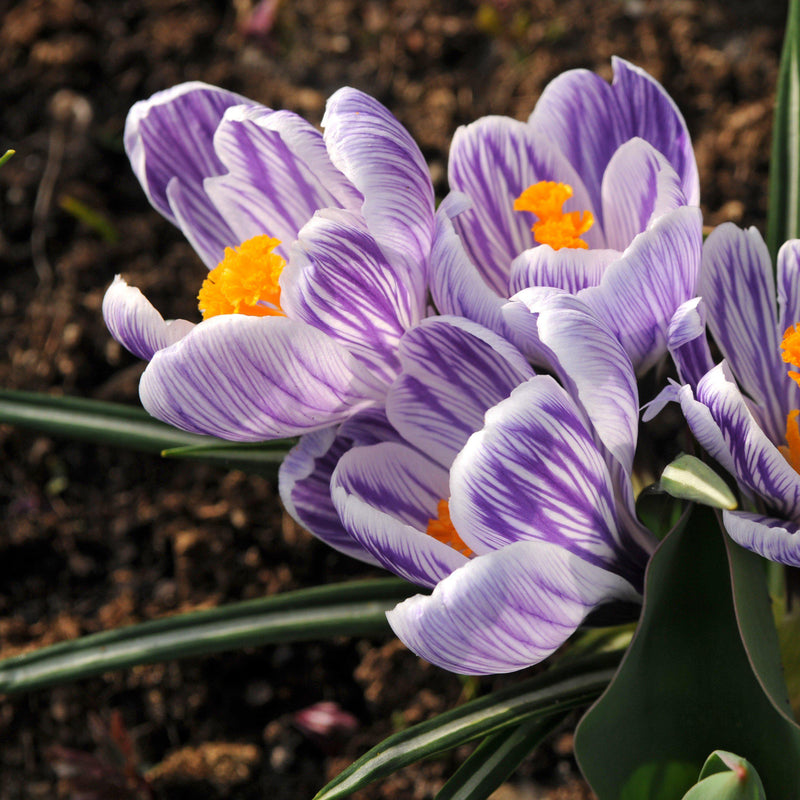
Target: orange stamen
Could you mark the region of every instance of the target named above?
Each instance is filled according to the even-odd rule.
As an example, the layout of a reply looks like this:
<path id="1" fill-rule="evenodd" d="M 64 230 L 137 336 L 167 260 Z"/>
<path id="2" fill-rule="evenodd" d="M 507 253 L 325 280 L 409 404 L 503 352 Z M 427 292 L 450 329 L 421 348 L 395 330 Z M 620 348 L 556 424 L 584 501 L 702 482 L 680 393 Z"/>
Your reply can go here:
<path id="1" fill-rule="evenodd" d="M 778 447 L 780 451 L 795 471 L 800 472 L 800 425 L 798 425 L 798 417 L 800 414 L 800 410 L 797 409 L 790 412 L 787 417 L 786 432 L 786 437 L 787 445 Z"/>
<path id="2" fill-rule="evenodd" d="M 800 367 L 800 323 L 787 328 L 781 343 L 783 361 L 794 366 Z M 800 385 L 800 374 L 790 370 L 787 374 Z"/>
<path id="3" fill-rule="evenodd" d="M 458 534 L 451 520 L 449 510 L 449 504 L 448 500 L 443 499 L 438 502 L 437 509 L 438 517 L 429 519 L 426 533 L 442 543 L 447 545 L 466 556 L 470 557 L 474 555 L 473 551 L 465 544 Z"/>
<path id="4" fill-rule="evenodd" d="M 550 181 L 542 181 L 528 187 L 514 202 L 514 210 L 531 212 L 539 218 L 532 226 L 535 240 L 541 244 L 548 244 L 555 250 L 563 248 L 588 249 L 588 243 L 578 237 L 590 229 L 593 224 L 593 215 L 589 210 L 566 212 L 562 210 L 563 204 L 573 196 L 573 188 L 567 184 Z"/>
<path id="5" fill-rule="evenodd" d="M 278 281 L 287 262 L 273 250 L 280 244 L 280 240 L 264 235 L 259 235 L 243 242 L 239 247 L 225 249 L 224 258 L 217 267 L 210 271 L 198 294 L 198 306 L 205 320 L 215 315 L 236 313 L 260 316 L 286 316 L 280 307 L 280 289 Z"/>

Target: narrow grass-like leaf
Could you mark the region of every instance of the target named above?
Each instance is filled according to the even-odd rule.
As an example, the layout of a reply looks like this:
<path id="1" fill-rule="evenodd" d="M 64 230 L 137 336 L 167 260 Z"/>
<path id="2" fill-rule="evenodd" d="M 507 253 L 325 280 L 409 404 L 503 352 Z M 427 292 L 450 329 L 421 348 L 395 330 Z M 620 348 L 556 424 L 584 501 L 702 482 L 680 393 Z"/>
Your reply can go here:
<path id="1" fill-rule="evenodd" d="M 6 163 L 10 158 L 14 156 L 16 151 L 12 149 L 8 149 L 0 158 L 0 166 Z"/>
<path id="2" fill-rule="evenodd" d="M 40 393 L 0 390 L 0 423 L 7 423 L 45 433 L 102 444 L 107 444 L 179 458 L 192 458 L 244 469 L 254 468 L 261 464 L 273 465 L 282 460 L 296 440 L 280 440 L 251 444 L 233 443 L 212 437 L 183 432 L 152 418 L 145 410 L 136 407 L 81 398 L 53 396 Z"/>
<path id="3" fill-rule="evenodd" d="M 398 602 L 417 592 L 418 588 L 402 580 L 389 578 L 317 587 L 210 609 L 191 612 L 83 637 L 0 661 L 0 693 L 12 694 L 76 680 L 112 670 L 270 643 L 316 639 L 344 635 L 374 635 L 391 632 L 384 613 Z"/>
<path id="4" fill-rule="evenodd" d="M 510 776 L 519 765 L 563 719 L 565 714 L 560 712 L 549 717 L 532 719 L 515 728 L 504 729 L 484 740 L 437 794 L 435 800 L 485 800 Z"/>
<path id="5" fill-rule="evenodd" d="M 789 11 L 780 65 L 776 99 L 769 178 L 770 190 L 767 226 L 767 244 L 774 259 L 782 243 L 788 239 L 800 237 L 800 0 L 789 0 Z"/>
<path id="6" fill-rule="evenodd" d="M 552 668 L 544 673 L 513 686 L 482 697 L 391 736 L 365 754 L 325 786 L 314 800 L 332 800 L 346 796 L 366 785 L 417 761 L 512 726 L 543 719 L 587 704 L 597 697 L 608 684 L 621 657 L 621 653 L 606 653 L 586 660 Z"/>

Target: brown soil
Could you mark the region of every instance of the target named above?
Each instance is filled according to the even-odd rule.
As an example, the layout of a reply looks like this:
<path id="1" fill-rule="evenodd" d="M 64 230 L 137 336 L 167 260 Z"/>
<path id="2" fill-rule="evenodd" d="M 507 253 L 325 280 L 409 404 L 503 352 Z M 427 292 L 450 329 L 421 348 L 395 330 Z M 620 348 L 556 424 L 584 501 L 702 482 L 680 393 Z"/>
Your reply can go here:
<path id="1" fill-rule="evenodd" d="M 0 0 L 0 153 L 12 146 L 18 154 L 0 170 L 0 340 L 7 357 L 0 362 L 0 386 L 136 403 L 140 364 L 109 339 L 99 313 L 103 291 L 117 271 L 142 288 L 165 316 L 191 316 L 204 268 L 178 232 L 149 207 L 120 146 L 125 114 L 133 102 L 177 82 L 194 78 L 217 83 L 274 107 L 291 108 L 318 124 L 327 94 L 348 83 L 383 100 L 420 142 L 440 193 L 444 193 L 448 143 L 456 127 L 490 112 L 525 118 L 547 82 L 565 68 L 588 67 L 609 78 L 611 54 L 631 59 L 662 81 L 684 112 L 696 145 L 708 224 L 730 219 L 763 228 L 772 108 L 784 16 L 784 5 L 744 0 L 496 0 L 482 4 L 452 0 L 273 0 L 274 22 L 257 25 L 248 0 Z M 391 731 L 452 707 L 475 687 L 425 664 L 389 638 L 276 646 L 131 670 L 0 701 L 0 799 L 79 797 L 64 769 L 100 770 L 109 738 L 133 742 L 133 762 L 158 797 L 307 798 L 346 764 Z M 46 437 L 0 425 L 0 655 L 179 611 L 376 573 L 327 549 L 283 516 L 273 483 L 260 477 Z M 497 798 L 588 798 L 588 791 L 576 778 L 568 733 L 561 733 L 525 764 Z M 405 770 L 357 795 L 362 798 L 431 798 L 467 751 Z M 359 721 L 356 733 L 322 744 L 305 736 L 292 719 L 295 712 L 319 700 L 335 701 Z M 76 201 L 102 217 L 104 225 L 89 225 L 71 210 Z M 83 797 L 134 797 L 118 788 Z"/>

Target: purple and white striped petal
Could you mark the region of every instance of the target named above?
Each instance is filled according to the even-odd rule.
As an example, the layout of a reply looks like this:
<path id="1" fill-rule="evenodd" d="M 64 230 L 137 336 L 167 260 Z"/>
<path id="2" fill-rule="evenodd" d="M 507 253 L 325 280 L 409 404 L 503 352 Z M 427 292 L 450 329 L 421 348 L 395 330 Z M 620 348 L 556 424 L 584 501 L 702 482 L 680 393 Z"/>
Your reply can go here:
<path id="1" fill-rule="evenodd" d="M 782 335 L 788 327 L 800 321 L 800 238 L 784 242 L 779 251 L 777 261 L 777 277 L 779 310 L 778 335 Z"/>
<path id="2" fill-rule="evenodd" d="M 608 452 L 622 467 L 625 475 L 631 475 L 638 430 L 639 405 L 637 384 L 631 361 L 609 327 L 599 319 L 577 298 L 570 295 L 554 295 L 545 299 L 534 309 L 537 319 L 539 339 L 549 352 L 548 367 L 555 372 L 573 399 L 577 400 L 596 433 L 596 444 Z"/>
<path id="3" fill-rule="evenodd" d="M 385 387 L 345 349 L 321 332 L 301 322 L 282 317 L 260 317 L 233 314 L 213 317 L 198 325 L 178 343 L 155 354 L 140 381 L 140 397 L 145 408 L 154 416 L 181 429 L 237 441 L 255 441 L 302 434 L 328 426 L 382 401 Z"/>
<path id="4" fill-rule="evenodd" d="M 684 195 L 691 206 L 699 204 L 699 178 L 690 139 L 683 117 L 674 102 L 657 82 L 641 69 L 619 58 L 613 58 L 614 79 L 611 85 L 595 74 L 584 70 L 571 70 L 557 77 L 546 87 L 528 121 L 544 136 L 558 143 L 576 172 L 582 176 L 592 199 L 591 209 L 601 212 L 601 185 L 604 173 L 614 153 L 620 145 L 632 138 L 639 137 L 650 143 L 666 157 L 680 177 Z M 601 225 L 605 226 L 605 221 L 600 214 Z"/>
<path id="5" fill-rule="evenodd" d="M 669 325 L 667 340 L 669 351 L 676 365 L 681 380 L 695 387 L 704 374 L 715 366 L 706 335 L 706 309 L 702 298 L 696 297 L 683 303 L 676 311 Z"/>
<path id="6" fill-rule="evenodd" d="M 455 219 L 455 226 L 464 241 L 470 257 L 488 285 L 501 296 L 509 296 L 510 264 L 516 256 L 535 245 L 531 228 L 533 216 L 529 213 L 514 211 L 514 201 L 526 188 L 540 181 L 550 180 L 568 183 L 573 189 L 574 195 L 565 205 L 565 210 L 593 210 L 590 199 L 579 176 L 564 159 L 553 140 L 541 135 L 533 127 L 509 118 L 490 116 L 458 129 L 451 144 L 448 173 L 451 190 L 465 192 L 475 204 Z M 589 230 L 586 236 L 591 247 L 602 244 L 602 231 L 599 225 Z"/>
<path id="7" fill-rule="evenodd" d="M 698 287 L 708 311 L 708 325 L 715 340 L 742 388 L 763 410 L 760 419 L 772 441 L 781 441 L 785 429 L 787 409 L 787 367 L 780 356 L 780 336 L 777 324 L 774 281 L 771 260 L 765 243 L 754 227 L 745 232 L 730 222 L 717 227 L 708 237 L 703 247 L 702 265 Z"/>
<path id="8" fill-rule="evenodd" d="M 504 299 L 488 286 L 468 257 L 462 241 L 456 232 L 450 219 L 441 206 L 437 213 L 436 226 L 431 255 L 431 296 L 438 311 L 444 315 L 462 316 L 494 331 L 512 343 L 529 357 L 534 357 L 537 350 L 537 337 L 535 321 L 521 303 Z M 442 204 L 443 207 L 453 195 L 449 195 Z"/>
<path id="9" fill-rule="evenodd" d="M 608 267 L 599 286 L 588 288 L 578 293 L 582 300 L 613 329 L 631 359 L 638 374 L 642 374 L 666 354 L 666 342 L 668 325 L 677 307 L 695 295 L 702 245 L 701 214 L 699 208 L 683 207 L 659 217 L 650 229 L 638 235 L 620 259 Z"/>
<path id="10" fill-rule="evenodd" d="M 156 352 L 180 340 L 194 328 L 194 323 L 181 319 L 165 321 L 161 315 L 144 296 L 138 288 L 129 286 L 121 276 L 117 275 L 104 296 L 102 310 L 105 323 L 113 337 L 134 355 L 145 360 L 150 360 Z"/>
<path id="11" fill-rule="evenodd" d="M 719 430 L 730 455 L 728 463 L 722 462 L 742 484 L 764 499 L 782 517 L 797 519 L 800 515 L 800 475 L 790 465 L 772 442 L 767 437 L 750 411 L 745 400 L 737 386 L 726 377 L 720 364 L 704 376 L 698 384 L 696 391 L 696 400 L 707 408 Z M 714 456 L 714 451 L 701 437 L 705 431 L 695 429 L 690 418 L 686 415 L 693 432 L 703 446 Z"/>
<path id="12" fill-rule="evenodd" d="M 394 441 L 351 450 L 341 458 L 331 483 L 331 492 L 334 504 L 347 531 L 387 569 L 417 584 L 431 587 L 467 561 L 467 557 L 425 533 L 429 519 L 437 517 L 437 503 L 448 496 L 448 472 L 415 450 Z"/>
<path id="13" fill-rule="evenodd" d="M 641 601 L 638 594 L 623 578 L 583 560 L 569 551 L 548 542 L 518 542 L 493 553 L 474 559 L 438 584 L 430 596 L 417 595 L 402 602 L 386 615 L 398 637 L 417 654 L 440 667 L 462 674 L 491 674 L 511 672 L 539 662 L 554 652 L 577 628 L 592 609 L 610 600 Z"/>
<path id="14" fill-rule="evenodd" d="M 126 150 L 134 171 L 150 201 L 164 216 L 182 229 L 208 266 L 213 267 L 220 260 L 224 246 L 239 243 L 204 190 L 204 182 L 207 178 L 224 173 L 225 169 L 213 148 L 213 135 L 227 108 L 237 104 L 256 105 L 238 95 L 200 82 L 190 82 L 173 87 L 133 106 L 127 117 L 124 140 Z"/>
<path id="15" fill-rule="evenodd" d="M 426 320 L 405 335 L 400 344 L 401 375 L 391 388 L 387 397 L 387 414 L 392 423 L 408 442 L 442 465 L 448 468 L 471 434 L 482 427 L 486 411 L 510 395 L 511 391 L 534 374 L 527 362 L 514 347 L 491 331 L 461 318 L 449 317 L 434 317 Z"/>
<path id="16" fill-rule="evenodd" d="M 287 512 L 300 524 L 325 543 L 345 554 L 371 564 L 378 564 L 377 560 L 350 536 L 342 525 L 331 498 L 330 483 L 331 477 L 342 455 L 353 446 L 350 440 L 337 435 L 338 425 L 303 435 L 299 442 L 287 455 L 281 464 L 279 472 L 279 493 Z"/>
<path id="17" fill-rule="evenodd" d="M 203 181 L 208 177 L 221 174 L 225 171 L 213 147 L 213 135 L 227 108 L 238 104 L 255 105 L 245 98 L 231 92 L 199 82 L 187 82 L 157 93 L 147 100 L 135 103 L 127 117 L 124 136 L 125 148 L 135 173 L 152 204 L 167 218 L 176 223 L 166 193 L 167 185 L 176 176 L 194 192 L 202 193 Z"/>
<path id="18" fill-rule="evenodd" d="M 289 316 L 306 322 L 339 342 L 374 371 L 376 377 L 388 385 L 399 371 L 397 348 L 404 331 L 415 325 L 425 313 L 424 305 L 419 302 L 420 286 L 409 286 L 403 271 L 388 263 L 382 250 L 367 230 L 361 217 L 349 211 L 329 209 L 317 213 L 300 233 L 300 238 L 292 247 L 290 262 L 281 275 L 281 305 Z"/>
<path id="19" fill-rule="evenodd" d="M 795 567 L 800 567 L 800 525 L 786 521 L 747 512 L 724 510 L 723 515 L 723 524 L 732 539 L 742 546 L 770 560 Z"/>
<path id="20" fill-rule="evenodd" d="M 235 106 L 226 112 L 214 136 L 215 151 L 229 172 L 206 181 L 205 186 L 207 192 L 241 242 L 262 233 L 272 236 L 284 243 L 277 250 L 288 259 L 289 248 L 301 229 L 318 209 L 329 207 L 359 208 L 363 200 L 360 194 L 330 161 L 321 132 L 297 115 L 288 111 L 274 111 L 261 107 Z"/>
<path id="21" fill-rule="evenodd" d="M 613 155 L 603 177 L 601 191 L 602 196 L 605 239 L 606 246 L 621 251 L 628 247 L 635 236 L 646 229 L 651 222 L 663 214 L 686 204 L 679 177 L 665 157 L 649 143 L 639 138 L 634 138 L 621 145 Z"/>
<path id="22" fill-rule="evenodd" d="M 304 435 L 282 462 L 279 473 L 279 491 L 286 510 L 295 520 L 318 538 L 340 551 L 368 563 L 377 565 L 378 561 L 352 538 L 343 527 L 332 501 L 330 487 L 332 475 L 342 455 L 354 447 L 386 441 L 400 441 L 400 437 L 389 423 L 383 410 L 376 407 L 358 413 L 341 424 Z"/>
<path id="23" fill-rule="evenodd" d="M 332 162 L 364 196 L 364 202 L 361 211 L 371 232 L 389 260 L 397 267 L 404 266 L 412 275 L 426 268 L 433 231 L 434 209 L 434 193 L 427 164 L 419 148 L 407 131 L 388 110 L 376 100 L 352 88 L 342 88 L 329 98 L 323 119 L 324 137 Z"/>
<path id="24" fill-rule="evenodd" d="M 609 265 L 620 258 L 622 254 L 619 250 L 566 248 L 556 250 L 545 244 L 529 249 L 521 253 L 511 264 L 510 290 L 512 295 L 529 288 L 538 286 L 558 288 L 571 293 L 576 293 L 582 289 L 598 285 Z"/>
<path id="25" fill-rule="evenodd" d="M 553 543 L 600 567 L 617 569 L 619 565 L 619 528 L 615 507 L 614 490 L 604 458 L 595 444 L 582 412 L 567 393 L 549 376 L 538 376 L 529 380 L 487 413 L 484 428 L 470 438 L 451 468 L 450 493 L 450 513 L 454 526 L 465 543 L 479 556 L 517 541 L 543 541 Z"/>

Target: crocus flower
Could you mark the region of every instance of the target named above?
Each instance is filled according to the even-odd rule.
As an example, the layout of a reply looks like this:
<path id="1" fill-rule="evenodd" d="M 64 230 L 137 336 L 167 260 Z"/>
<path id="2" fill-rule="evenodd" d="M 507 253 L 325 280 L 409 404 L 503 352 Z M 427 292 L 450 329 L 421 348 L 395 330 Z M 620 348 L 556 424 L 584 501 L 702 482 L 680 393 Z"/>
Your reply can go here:
<path id="1" fill-rule="evenodd" d="M 540 661 L 562 644 L 593 610 L 608 603 L 638 603 L 644 566 L 655 542 L 635 518 L 630 478 L 638 424 L 637 386 L 631 362 L 612 332 L 575 298 L 560 294 L 544 299 L 533 313 L 554 377 L 535 374 L 519 351 L 492 331 L 459 318 L 430 317 L 405 335 L 399 347 L 403 369 L 387 395 L 386 416 L 397 434 L 386 441 L 345 450 L 331 476 L 331 495 L 344 532 L 375 561 L 398 575 L 434 591 L 403 602 L 387 615 L 395 632 L 412 650 L 437 665 L 460 673 L 483 674 L 513 671 Z M 301 482 L 284 481 L 283 488 L 297 489 Z"/>
<path id="2" fill-rule="evenodd" d="M 380 404 L 399 367 L 395 351 L 401 335 L 427 313 L 427 269 L 434 222 L 433 192 L 426 162 L 408 133 L 379 102 L 353 89 L 341 89 L 330 98 L 323 121 L 324 135 L 292 112 L 271 110 L 225 90 L 190 82 L 158 94 L 133 106 L 126 124 L 125 145 L 134 170 L 153 206 L 181 229 L 211 271 L 198 295 L 203 322 L 165 321 L 140 292 L 118 277 L 105 295 L 104 318 L 114 337 L 136 355 L 150 361 L 139 386 L 142 402 L 151 414 L 180 428 L 234 440 L 260 440 L 318 430 Z"/>
<path id="3" fill-rule="evenodd" d="M 670 347 L 684 385 L 667 388 L 647 414 L 652 417 L 668 399 L 678 401 L 698 442 L 737 479 L 750 510 L 723 511 L 724 527 L 735 541 L 769 559 L 800 567 L 800 430 L 798 426 L 800 395 L 797 372 L 787 370 L 787 364 L 800 365 L 797 324 L 800 320 L 800 239 L 785 243 L 777 259 L 777 306 L 772 264 L 766 245 L 756 229 L 742 230 L 730 222 L 716 228 L 705 242 L 699 288 L 701 299 L 690 300 L 679 309 L 670 327 Z M 715 366 L 706 338 L 706 322 L 725 361 Z"/>
<path id="4" fill-rule="evenodd" d="M 677 107 L 660 85 L 643 71 L 618 58 L 613 60 L 614 80 L 611 86 L 592 72 L 572 69 L 548 84 L 527 123 L 500 116 L 488 116 L 458 130 L 452 142 L 449 164 L 450 189 L 469 197 L 472 206 L 454 218 L 446 256 L 433 259 L 432 296 L 441 313 L 464 315 L 498 331 L 535 356 L 535 346 L 507 320 L 507 299 L 532 286 L 552 287 L 576 294 L 614 330 L 640 374 L 666 354 L 666 330 L 673 313 L 682 302 L 694 296 L 702 241 L 697 170 L 686 125 Z"/>

